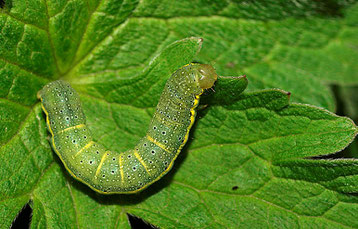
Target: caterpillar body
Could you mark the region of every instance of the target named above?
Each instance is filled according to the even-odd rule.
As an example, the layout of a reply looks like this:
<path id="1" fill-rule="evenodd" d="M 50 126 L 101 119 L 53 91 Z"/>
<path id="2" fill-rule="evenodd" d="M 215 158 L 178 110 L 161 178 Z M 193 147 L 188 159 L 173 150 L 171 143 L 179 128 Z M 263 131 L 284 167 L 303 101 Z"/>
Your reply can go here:
<path id="1" fill-rule="evenodd" d="M 48 129 L 51 134 L 51 143 L 54 150 L 61 160 L 66 168 L 73 177 L 84 183 L 97 192 L 104 194 L 122 193 L 127 194 L 139 192 L 162 177 L 171 169 L 174 161 L 187 141 L 189 133 L 195 119 L 196 111 L 200 96 L 204 90 L 212 87 L 217 79 L 217 75 L 212 66 L 204 64 L 189 64 L 177 70 L 167 81 L 146 134 L 133 149 L 122 152 L 113 152 L 106 149 L 100 144 L 94 141 L 89 130 L 86 125 L 86 119 L 82 109 L 79 97 L 75 90 L 67 83 L 60 80 L 49 83 L 37 94 L 42 103 L 42 108 L 46 115 Z"/>

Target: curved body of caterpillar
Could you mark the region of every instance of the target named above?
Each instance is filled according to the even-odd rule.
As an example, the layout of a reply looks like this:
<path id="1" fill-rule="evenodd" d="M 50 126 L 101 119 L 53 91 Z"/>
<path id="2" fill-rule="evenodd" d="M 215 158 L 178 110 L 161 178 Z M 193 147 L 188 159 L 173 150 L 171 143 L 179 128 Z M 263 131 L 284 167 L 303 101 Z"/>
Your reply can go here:
<path id="1" fill-rule="evenodd" d="M 187 141 L 189 132 L 196 115 L 195 109 L 204 90 L 213 86 L 217 78 L 215 71 L 210 65 L 198 64 L 189 64 L 179 69 L 168 79 L 155 111 L 146 135 L 139 142 L 134 148 L 120 153 L 106 150 L 103 146 L 92 139 L 90 131 L 86 126 L 86 120 L 81 105 L 79 97 L 74 89 L 67 83 L 61 80 L 52 82 L 46 85 L 38 94 L 42 102 L 42 107 L 47 117 L 47 125 L 52 136 L 51 141 L 53 148 L 71 175 L 96 191 L 103 194 L 122 193 L 134 193 L 142 190 L 167 173 L 171 168 L 174 161 Z"/>

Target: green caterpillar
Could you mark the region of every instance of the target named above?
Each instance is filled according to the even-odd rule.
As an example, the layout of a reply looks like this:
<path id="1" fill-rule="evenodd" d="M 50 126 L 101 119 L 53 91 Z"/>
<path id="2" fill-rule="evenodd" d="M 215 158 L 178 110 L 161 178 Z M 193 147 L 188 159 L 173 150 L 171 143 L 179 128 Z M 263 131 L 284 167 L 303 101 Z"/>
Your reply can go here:
<path id="1" fill-rule="evenodd" d="M 52 146 L 70 174 L 75 178 L 84 183 L 97 192 L 104 194 L 122 193 L 127 194 L 139 192 L 162 177 L 171 169 L 174 161 L 187 141 L 189 133 L 195 119 L 196 114 L 195 109 L 198 105 L 200 96 L 204 90 L 212 87 L 217 79 L 217 75 L 212 66 L 204 64 L 189 64 L 179 69 L 168 79 L 157 106 L 146 135 L 139 142 L 134 148 L 121 153 L 109 151 L 92 139 L 91 134 L 86 125 L 86 119 L 82 109 L 79 97 L 75 90 L 67 83 L 60 80 L 49 83 L 37 94 L 41 100 L 44 113 L 45 111 L 48 129 L 52 136 L 51 141 Z"/>

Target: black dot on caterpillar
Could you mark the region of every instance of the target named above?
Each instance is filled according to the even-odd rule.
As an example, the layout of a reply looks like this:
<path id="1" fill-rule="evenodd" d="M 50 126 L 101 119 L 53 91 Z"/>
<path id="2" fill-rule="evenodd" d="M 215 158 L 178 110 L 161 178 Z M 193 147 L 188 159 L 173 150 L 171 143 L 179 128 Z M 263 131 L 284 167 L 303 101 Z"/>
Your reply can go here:
<path id="1" fill-rule="evenodd" d="M 195 110 L 198 105 L 200 96 L 204 90 L 212 87 L 217 79 L 217 74 L 212 66 L 204 64 L 189 64 L 179 69 L 171 75 L 165 86 L 146 134 L 133 149 L 122 152 L 111 152 L 104 148 L 101 144 L 94 142 L 91 134 L 86 125 L 86 119 L 82 109 L 79 97 L 75 90 L 67 83 L 60 80 L 49 83 L 37 94 L 42 103 L 42 108 L 46 116 L 48 129 L 52 136 L 51 141 L 52 147 L 63 163 L 68 172 L 75 178 L 84 183 L 97 192 L 104 194 L 122 193 L 127 194 L 139 192 L 158 180 L 170 170 L 175 160 L 188 139 L 189 132 L 194 122 L 196 114 Z"/>

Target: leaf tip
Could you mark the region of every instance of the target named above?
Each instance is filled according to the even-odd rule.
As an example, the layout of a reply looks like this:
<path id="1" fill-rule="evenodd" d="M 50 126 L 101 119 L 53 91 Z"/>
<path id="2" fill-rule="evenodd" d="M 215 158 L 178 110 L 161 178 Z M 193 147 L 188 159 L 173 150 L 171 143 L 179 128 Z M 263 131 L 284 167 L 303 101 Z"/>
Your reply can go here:
<path id="1" fill-rule="evenodd" d="M 203 43 L 204 39 L 200 37 L 196 37 L 192 36 L 193 37 L 188 37 L 181 40 L 177 41 L 178 42 L 185 40 L 194 40 L 199 44 L 201 45 Z"/>
<path id="2" fill-rule="evenodd" d="M 291 94 L 291 92 L 286 92 L 287 95 L 290 100 Z"/>
<path id="3" fill-rule="evenodd" d="M 195 39 L 196 39 L 198 44 L 200 48 L 200 50 L 203 44 L 204 39 L 200 37 L 191 37 Z"/>

